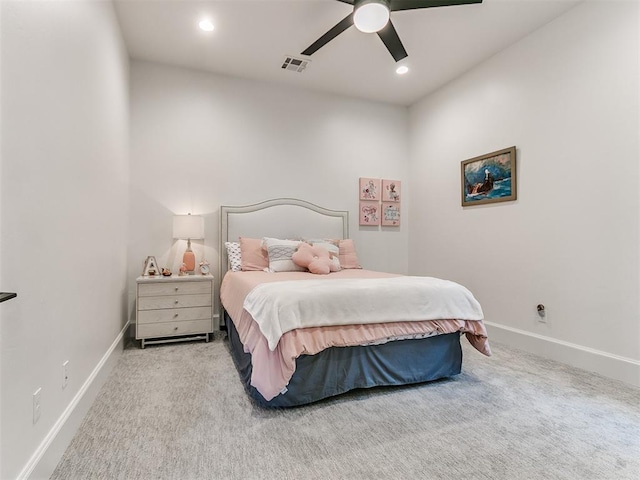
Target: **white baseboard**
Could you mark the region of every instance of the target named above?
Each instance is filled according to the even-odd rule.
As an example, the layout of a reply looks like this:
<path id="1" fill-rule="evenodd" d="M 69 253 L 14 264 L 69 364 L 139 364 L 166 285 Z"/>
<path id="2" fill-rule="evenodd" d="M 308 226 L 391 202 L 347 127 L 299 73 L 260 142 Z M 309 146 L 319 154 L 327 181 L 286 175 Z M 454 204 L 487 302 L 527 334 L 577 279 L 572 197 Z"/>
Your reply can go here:
<path id="1" fill-rule="evenodd" d="M 129 327 L 128 321 L 117 337 L 49 432 L 18 476 L 18 480 L 30 480 L 49 479 L 76 432 L 89 409 L 95 400 L 99 391 L 124 349 L 124 343 Z"/>
<path id="2" fill-rule="evenodd" d="M 529 332 L 490 322 L 485 322 L 490 340 L 509 345 L 531 353 L 579 368 L 597 373 L 601 375 L 640 387 L 640 361 L 616 355 Z"/>

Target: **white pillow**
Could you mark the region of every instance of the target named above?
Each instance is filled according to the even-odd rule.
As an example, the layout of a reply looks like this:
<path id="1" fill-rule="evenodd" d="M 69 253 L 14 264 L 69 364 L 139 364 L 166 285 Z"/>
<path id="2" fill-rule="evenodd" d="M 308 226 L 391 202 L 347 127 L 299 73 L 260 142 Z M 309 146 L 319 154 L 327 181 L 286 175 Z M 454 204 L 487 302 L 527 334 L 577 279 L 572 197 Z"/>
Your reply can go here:
<path id="1" fill-rule="evenodd" d="M 225 246 L 227 251 L 228 257 L 229 270 L 236 272 L 241 270 L 241 251 L 239 242 L 225 242 Z"/>
<path id="2" fill-rule="evenodd" d="M 306 271 L 306 269 L 297 265 L 293 262 L 292 257 L 301 242 L 300 241 L 286 240 L 265 237 L 263 240 L 263 244 L 266 248 L 269 260 L 269 272 L 276 272 Z"/>

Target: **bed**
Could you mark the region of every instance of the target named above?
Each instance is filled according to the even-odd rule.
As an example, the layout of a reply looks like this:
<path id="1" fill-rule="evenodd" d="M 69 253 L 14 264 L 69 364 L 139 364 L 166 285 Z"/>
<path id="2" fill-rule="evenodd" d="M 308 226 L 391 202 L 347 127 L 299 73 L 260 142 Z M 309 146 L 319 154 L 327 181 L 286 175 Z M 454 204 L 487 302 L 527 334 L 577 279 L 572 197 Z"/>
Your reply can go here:
<path id="1" fill-rule="evenodd" d="M 491 355 L 479 304 L 468 290 L 454 282 L 426 277 L 411 277 L 360 269 L 353 242 L 349 237 L 349 216 L 347 211 L 329 210 L 302 200 L 284 198 L 243 206 L 222 206 L 220 232 L 220 292 L 221 318 L 228 333 L 229 350 L 246 391 L 253 400 L 263 407 L 292 407 L 308 404 L 355 389 L 420 383 L 453 376 L 461 373 L 462 355 L 460 340 L 462 334 L 482 354 Z M 335 257 L 345 268 L 327 275 L 317 275 L 283 262 L 291 260 L 285 255 L 300 241 L 336 249 Z M 239 263 L 240 243 L 242 243 L 241 268 Z"/>

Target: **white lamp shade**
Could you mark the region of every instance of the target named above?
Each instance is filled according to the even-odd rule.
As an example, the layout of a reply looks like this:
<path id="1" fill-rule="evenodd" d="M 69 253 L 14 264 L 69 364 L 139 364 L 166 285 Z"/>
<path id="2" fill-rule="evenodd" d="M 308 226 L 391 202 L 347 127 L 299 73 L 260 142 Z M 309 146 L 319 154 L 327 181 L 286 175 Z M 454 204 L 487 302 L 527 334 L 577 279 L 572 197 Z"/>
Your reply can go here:
<path id="1" fill-rule="evenodd" d="M 354 15 L 354 23 L 357 29 L 365 33 L 371 33 L 379 31 L 388 23 L 390 15 L 390 11 L 387 5 L 383 2 L 371 1 L 372 2 L 362 4 L 356 7 Z"/>
<path id="2" fill-rule="evenodd" d="M 202 216 L 194 215 L 175 215 L 173 218 L 173 238 L 182 239 L 204 239 L 204 219 Z"/>

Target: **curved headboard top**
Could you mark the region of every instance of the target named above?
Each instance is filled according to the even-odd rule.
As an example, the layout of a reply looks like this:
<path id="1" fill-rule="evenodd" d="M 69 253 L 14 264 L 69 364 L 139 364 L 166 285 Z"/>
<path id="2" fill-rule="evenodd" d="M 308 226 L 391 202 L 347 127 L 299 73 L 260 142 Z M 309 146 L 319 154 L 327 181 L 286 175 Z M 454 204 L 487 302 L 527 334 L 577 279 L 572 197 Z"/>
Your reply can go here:
<path id="1" fill-rule="evenodd" d="M 300 199 L 288 198 L 280 198 L 264 201 L 256 204 L 236 206 L 221 206 L 220 213 L 220 278 L 228 268 L 226 250 L 223 242 L 230 241 L 238 241 L 239 236 L 255 238 L 269 237 L 280 238 L 349 238 L 349 212 L 328 209 Z"/>

